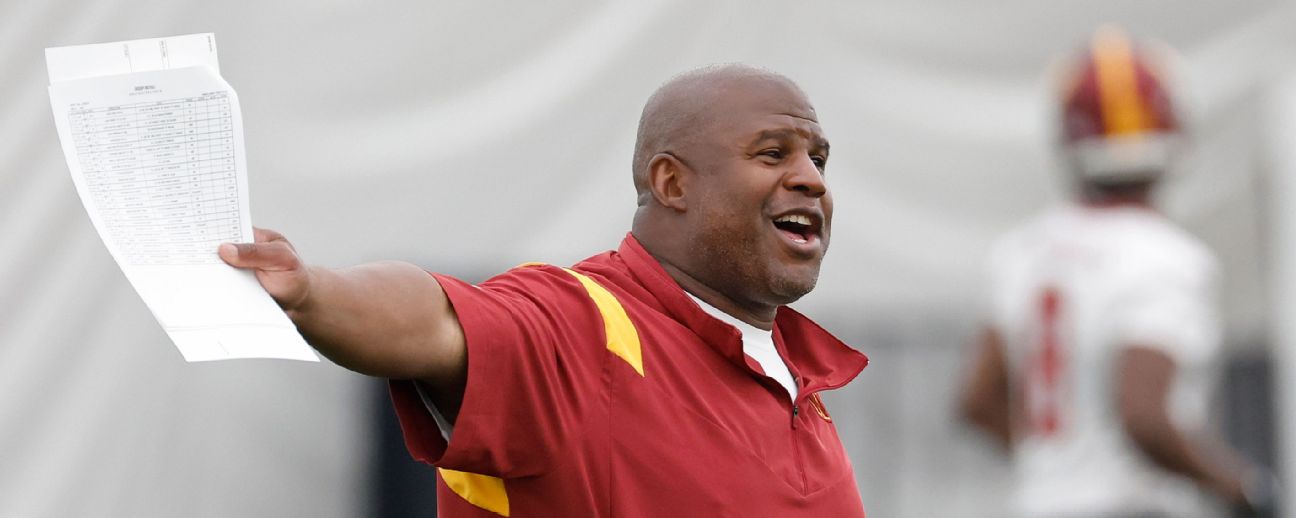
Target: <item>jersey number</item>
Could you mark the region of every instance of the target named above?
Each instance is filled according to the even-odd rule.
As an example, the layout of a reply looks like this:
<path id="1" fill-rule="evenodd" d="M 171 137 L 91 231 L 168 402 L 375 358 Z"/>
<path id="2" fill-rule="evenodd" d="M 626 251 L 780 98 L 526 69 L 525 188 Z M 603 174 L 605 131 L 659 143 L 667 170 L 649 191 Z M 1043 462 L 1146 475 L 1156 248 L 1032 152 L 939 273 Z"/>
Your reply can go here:
<path id="1" fill-rule="evenodd" d="M 1059 290 L 1053 286 L 1042 291 L 1038 302 L 1039 332 L 1035 349 L 1027 369 L 1027 379 L 1025 384 L 1028 425 L 1032 434 L 1048 437 L 1056 434 L 1060 426 L 1061 381 L 1065 360 L 1060 328 L 1060 315 L 1063 303 Z"/>

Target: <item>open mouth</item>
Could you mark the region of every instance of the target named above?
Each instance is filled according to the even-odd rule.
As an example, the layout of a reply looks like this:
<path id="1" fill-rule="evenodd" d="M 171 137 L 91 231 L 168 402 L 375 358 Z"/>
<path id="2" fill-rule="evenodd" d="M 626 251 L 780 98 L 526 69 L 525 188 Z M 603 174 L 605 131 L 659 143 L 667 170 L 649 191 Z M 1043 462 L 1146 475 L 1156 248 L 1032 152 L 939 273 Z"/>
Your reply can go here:
<path id="1" fill-rule="evenodd" d="M 773 219 L 774 226 L 786 237 L 794 243 L 799 244 L 807 244 L 818 238 L 820 225 L 817 217 L 805 214 L 786 214 Z"/>

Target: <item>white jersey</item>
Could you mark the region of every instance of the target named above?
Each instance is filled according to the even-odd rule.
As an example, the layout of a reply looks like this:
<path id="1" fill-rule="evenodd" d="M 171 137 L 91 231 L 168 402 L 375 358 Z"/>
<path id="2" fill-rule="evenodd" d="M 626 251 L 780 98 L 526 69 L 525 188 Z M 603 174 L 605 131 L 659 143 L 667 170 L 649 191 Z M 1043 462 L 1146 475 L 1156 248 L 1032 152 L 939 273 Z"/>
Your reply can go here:
<path id="1" fill-rule="evenodd" d="M 1152 346 L 1171 356 L 1177 368 L 1168 411 L 1179 427 L 1190 433 L 1206 426 L 1207 399 L 1214 381 L 1213 357 L 1219 347 L 1219 327 L 1215 303 L 1216 264 L 1213 255 L 1199 242 L 1154 211 L 1132 207 L 1093 208 L 1070 204 L 1047 212 L 1001 238 L 990 255 L 990 320 L 1002 338 L 1021 415 L 1015 416 L 1017 438 L 1013 458 L 1017 479 L 1014 504 L 1023 516 L 1095 516 L 1146 513 L 1192 516 L 1202 512 L 1204 503 L 1188 480 L 1157 469 L 1124 433 L 1116 404 L 1115 360 L 1123 345 Z"/>

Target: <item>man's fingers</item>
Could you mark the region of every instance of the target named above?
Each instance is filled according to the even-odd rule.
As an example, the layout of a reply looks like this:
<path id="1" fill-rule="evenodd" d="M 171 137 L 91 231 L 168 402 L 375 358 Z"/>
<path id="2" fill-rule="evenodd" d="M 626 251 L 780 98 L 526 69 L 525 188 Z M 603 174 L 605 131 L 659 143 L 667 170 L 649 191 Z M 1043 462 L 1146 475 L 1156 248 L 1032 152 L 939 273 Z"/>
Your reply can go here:
<path id="1" fill-rule="evenodd" d="M 272 242 L 254 243 L 222 243 L 218 249 L 218 254 L 224 261 L 232 266 L 243 268 L 253 268 L 269 271 L 286 271 L 300 268 L 300 262 L 295 252 L 287 242 L 282 240 L 270 241 Z"/>
<path id="2" fill-rule="evenodd" d="M 253 226 L 254 236 L 254 241 L 258 243 L 276 241 L 287 241 L 285 237 L 275 230 L 262 228 Z"/>
<path id="3" fill-rule="evenodd" d="M 218 256 L 229 265 L 239 267 L 238 257 L 238 253 L 236 245 L 232 243 L 222 243 L 218 248 Z"/>
<path id="4" fill-rule="evenodd" d="M 253 268 L 266 271 L 287 271 L 296 269 L 301 266 L 300 261 L 296 254 L 295 249 L 283 235 L 276 231 L 253 226 L 255 243 L 223 243 L 218 248 L 218 256 L 224 261 L 232 266 L 243 268 Z"/>
<path id="5" fill-rule="evenodd" d="M 257 227 L 254 226 L 254 241 L 258 243 L 267 242 L 281 242 L 286 244 L 291 249 L 295 251 L 295 247 L 282 234 L 274 230 Z"/>
<path id="6" fill-rule="evenodd" d="M 221 243 L 217 251 L 220 258 L 233 267 L 254 270 L 257 280 L 270 296 L 286 310 L 290 310 L 300 304 L 309 290 L 310 279 L 307 271 L 291 244 L 280 234 L 272 230 L 253 227 L 255 243 Z"/>

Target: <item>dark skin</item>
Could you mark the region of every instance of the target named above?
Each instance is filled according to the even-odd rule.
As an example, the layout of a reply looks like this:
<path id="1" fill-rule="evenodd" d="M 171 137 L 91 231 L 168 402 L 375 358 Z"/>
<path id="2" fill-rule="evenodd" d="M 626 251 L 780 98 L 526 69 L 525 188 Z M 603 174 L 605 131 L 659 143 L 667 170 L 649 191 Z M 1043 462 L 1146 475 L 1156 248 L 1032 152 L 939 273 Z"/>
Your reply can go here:
<path id="1" fill-rule="evenodd" d="M 255 243 L 222 244 L 218 251 L 221 258 L 232 266 L 253 270 L 262 286 L 280 305 L 310 344 L 335 363 L 360 373 L 393 379 L 420 379 L 432 390 L 431 394 L 439 410 L 449 418 L 457 414 L 466 380 L 467 353 L 462 330 L 454 311 L 439 284 L 423 270 L 409 263 L 390 261 L 370 263 L 342 269 L 332 269 L 305 264 L 288 241 L 276 231 L 256 228 Z"/>
<path id="2" fill-rule="evenodd" d="M 984 328 L 979 336 L 976 355 L 961 392 L 960 411 L 964 419 L 990 436 L 1005 451 L 1011 451 L 1014 437 L 1012 415 L 1020 415 L 1020 410 L 1012 406 L 1018 402 L 1013 398 L 1006 359 L 1000 337 L 994 329 Z"/>
<path id="3" fill-rule="evenodd" d="M 1245 506 L 1243 490 L 1244 464 L 1223 445 L 1206 438 L 1190 438 L 1176 427 L 1167 412 L 1169 395 L 1176 368 L 1172 359 L 1156 348 L 1132 344 L 1123 349 L 1117 360 L 1116 408 L 1126 433 L 1145 455 L 1161 468 L 1187 477 L 1208 491 L 1235 505 Z M 1015 418 L 1022 415 L 1012 394 L 1009 371 L 998 334 L 993 329 L 984 329 L 973 366 L 963 386 L 959 407 L 963 418 L 986 433 L 1009 452 L 1021 428 Z"/>
<path id="4" fill-rule="evenodd" d="M 833 205 L 822 176 L 829 146 L 803 93 L 787 78 L 743 66 L 726 66 L 692 72 L 667 83 L 649 101 L 642 118 L 633 176 L 640 199 L 631 232 L 684 289 L 737 318 L 770 330 L 777 307 L 798 299 L 814 287 L 827 243 Z M 439 410 L 453 422 L 462 400 L 468 361 L 464 332 L 441 286 L 419 266 L 390 260 L 337 270 L 305 264 L 282 234 L 257 228 L 254 243 L 222 244 L 218 255 L 233 267 L 253 270 L 265 290 L 278 302 L 312 346 L 343 367 L 377 377 L 418 380 L 428 387 Z M 780 222 L 793 230 L 780 230 L 773 221 L 782 216 L 809 223 L 803 226 Z"/>
<path id="5" fill-rule="evenodd" d="M 1247 506 L 1243 492 L 1245 467 L 1241 460 L 1225 446 L 1208 438 L 1190 438 L 1176 427 L 1168 413 L 1168 401 L 1176 369 L 1173 359 L 1157 348 L 1144 344 L 1124 344 L 1113 368 L 1116 374 L 1115 407 L 1127 435 L 1150 460 L 1163 469 L 1187 477 L 1204 489 L 1241 508 Z M 1012 446 L 1023 426 L 1016 420 L 1023 414 L 1018 398 L 1013 397 L 1012 382 L 1001 336 L 993 327 L 985 327 L 979 336 L 976 356 L 962 387 L 959 410 L 964 419 L 986 433 L 1008 452 Z M 1152 183 L 1118 186 L 1083 186 L 1078 193 L 1081 202 L 1094 207 L 1133 206 L 1151 209 Z"/>
<path id="6" fill-rule="evenodd" d="M 719 69 L 701 77 L 686 77 L 663 87 L 645 107 L 645 121 L 686 121 L 688 131 L 641 126 L 636 179 L 640 202 L 631 231 L 685 290 L 712 305 L 758 328 L 771 329 L 777 308 L 797 300 L 814 288 L 830 236 L 832 200 L 823 176 L 830 147 L 804 94 L 786 78 L 746 68 Z M 776 226 L 775 219 L 790 215 L 804 216 L 809 222 L 803 242 Z"/>

